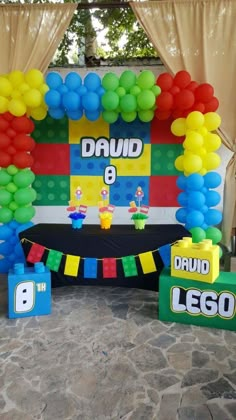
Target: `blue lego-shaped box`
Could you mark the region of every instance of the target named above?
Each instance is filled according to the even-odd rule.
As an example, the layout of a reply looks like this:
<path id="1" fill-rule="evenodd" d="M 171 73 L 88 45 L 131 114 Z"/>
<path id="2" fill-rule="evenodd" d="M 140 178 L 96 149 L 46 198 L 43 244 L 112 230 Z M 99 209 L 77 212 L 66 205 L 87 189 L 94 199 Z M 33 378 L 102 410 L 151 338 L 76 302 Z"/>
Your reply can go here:
<path id="1" fill-rule="evenodd" d="M 50 271 L 42 262 L 34 263 L 34 267 L 26 267 L 21 263 L 14 265 L 14 268 L 9 271 L 8 278 L 8 318 L 21 318 L 25 317 L 47 315 L 51 313 L 51 275 Z"/>

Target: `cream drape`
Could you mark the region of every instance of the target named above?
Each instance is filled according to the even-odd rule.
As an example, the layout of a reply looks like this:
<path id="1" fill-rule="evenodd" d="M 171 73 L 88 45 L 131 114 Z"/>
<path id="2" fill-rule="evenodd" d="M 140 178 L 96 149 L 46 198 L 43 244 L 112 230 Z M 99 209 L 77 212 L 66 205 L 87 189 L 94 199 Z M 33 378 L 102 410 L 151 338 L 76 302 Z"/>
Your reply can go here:
<path id="1" fill-rule="evenodd" d="M 132 9 L 151 42 L 160 55 L 162 61 L 168 71 L 173 74 L 181 70 L 187 70 L 190 74 L 192 79 L 200 83 L 208 82 L 214 87 L 215 95 L 220 100 L 220 106 L 217 111 L 223 120 L 219 131 L 224 145 L 232 152 L 232 157 L 227 166 L 225 179 L 223 205 L 222 243 L 229 248 L 232 228 L 235 222 L 236 182 L 236 93 L 236 79 L 235 75 L 236 61 L 236 33 L 235 29 L 236 13 L 236 0 L 164 0 L 158 1 L 130 2 Z"/>
<path id="2" fill-rule="evenodd" d="M 43 3 L 45 4 L 14 4 L 0 5 L 0 48 L 1 52 L 0 69 L 0 74 L 6 74 L 14 70 L 19 70 L 23 72 L 35 68 L 45 73 L 68 26 L 77 7 L 76 3 L 56 4 Z"/>

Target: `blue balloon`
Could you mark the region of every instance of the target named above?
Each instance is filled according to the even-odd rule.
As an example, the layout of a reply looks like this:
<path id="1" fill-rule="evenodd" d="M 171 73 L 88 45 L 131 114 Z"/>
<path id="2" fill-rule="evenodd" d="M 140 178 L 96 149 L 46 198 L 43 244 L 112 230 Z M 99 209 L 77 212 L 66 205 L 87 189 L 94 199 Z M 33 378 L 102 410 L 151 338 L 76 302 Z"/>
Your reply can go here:
<path id="1" fill-rule="evenodd" d="M 23 249 L 21 245 L 21 243 L 18 243 L 14 248 L 14 253 L 15 253 L 17 257 L 21 257 L 21 258 L 25 259 Z"/>
<path id="2" fill-rule="evenodd" d="M 75 72 L 71 72 L 67 74 L 65 78 L 65 84 L 70 91 L 73 91 L 77 89 L 81 86 L 82 80 L 79 74 Z"/>
<path id="3" fill-rule="evenodd" d="M 94 91 L 98 89 L 101 85 L 101 80 L 98 74 L 91 72 L 86 75 L 84 79 L 84 84 L 89 91 Z"/>
<path id="4" fill-rule="evenodd" d="M 207 213 L 204 215 L 204 219 L 205 223 L 209 225 L 210 226 L 214 226 L 220 224 L 222 220 L 222 214 L 219 210 L 215 209 L 209 209 Z"/>
<path id="5" fill-rule="evenodd" d="M 100 115 L 100 111 L 96 110 L 98 111 L 85 111 L 85 115 L 88 120 L 91 121 L 95 121 L 99 119 Z"/>
<path id="6" fill-rule="evenodd" d="M 190 190 L 199 190 L 203 187 L 204 183 L 204 179 L 202 175 L 195 173 L 191 174 L 186 178 L 187 189 L 188 188 Z"/>
<path id="7" fill-rule="evenodd" d="M 75 111 L 67 111 L 67 115 L 69 119 L 76 121 L 81 119 L 83 115 L 83 111 L 80 109 L 79 109 Z"/>
<path id="8" fill-rule="evenodd" d="M 65 112 L 62 108 L 52 109 L 49 108 L 48 112 L 49 114 L 53 119 L 57 119 L 57 120 L 61 119 L 65 116 Z"/>
<path id="9" fill-rule="evenodd" d="M 220 174 L 216 172 L 209 172 L 205 175 L 204 176 L 204 183 L 205 187 L 210 188 L 217 188 L 221 183 L 221 179 L 222 179 Z"/>
<path id="10" fill-rule="evenodd" d="M 100 103 L 99 97 L 96 93 L 92 92 L 88 92 L 87 94 L 82 97 L 82 105 L 86 111 L 95 111 L 99 109 Z"/>
<path id="11" fill-rule="evenodd" d="M 85 95 L 85 93 L 86 95 L 88 91 L 87 88 L 83 85 L 81 85 L 77 90 L 76 88 L 76 93 L 77 93 L 81 96 Z"/>
<path id="12" fill-rule="evenodd" d="M 15 263 L 17 259 L 17 257 L 15 253 L 13 251 L 12 253 L 8 255 L 8 259 L 11 263 Z"/>
<path id="13" fill-rule="evenodd" d="M 80 107 L 80 97 L 77 93 L 70 91 L 62 95 L 62 103 L 66 110 L 69 111 L 77 111 Z"/>
<path id="14" fill-rule="evenodd" d="M 22 224 L 21 223 L 17 229 L 16 228 L 16 233 L 17 235 L 21 232 L 32 227 L 33 225 L 34 227 L 34 223 L 30 221 L 29 222 Z"/>
<path id="15" fill-rule="evenodd" d="M 16 234 L 13 234 L 11 238 L 9 238 L 8 242 L 10 243 L 8 244 L 15 245 L 19 240 Z"/>
<path id="16" fill-rule="evenodd" d="M 175 216 L 176 216 L 177 221 L 180 223 L 185 223 L 186 221 L 187 213 L 187 209 L 185 208 L 179 208 L 176 212 Z"/>
<path id="17" fill-rule="evenodd" d="M 209 209 L 207 205 L 205 204 L 201 207 L 201 211 L 203 214 L 207 213 L 207 212 Z"/>
<path id="18" fill-rule="evenodd" d="M 57 90 L 62 96 L 65 92 L 66 94 L 69 90 L 68 87 L 64 84 L 63 84 L 59 87 L 58 88 Z"/>
<path id="19" fill-rule="evenodd" d="M 184 192 L 183 192 L 179 194 L 178 193 L 177 200 L 180 206 L 184 207 L 187 206 L 188 202 L 188 195 Z"/>
<path id="20" fill-rule="evenodd" d="M 100 97 L 105 93 L 105 89 L 101 86 L 96 90 L 96 92 Z"/>
<path id="21" fill-rule="evenodd" d="M 204 216 L 200 211 L 196 210 L 191 210 L 187 215 L 186 219 L 186 223 L 188 227 L 188 229 L 190 228 L 197 227 L 201 227 L 204 222 Z"/>
<path id="22" fill-rule="evenodd" d="M 60 74 L 56 72 L 51 72 L 47 74 L 46 79 L 46 83 L 49 87 L 51 89 L 57 89 L 63 82 L 62 78 Z"/>
<path id="23" fill-rule="evenodd" d="M 11 230 L 9 226 L 3 224 L 3 225 L 0 226 L 0 240 L 5 240 L 9 239 L 12 235 L 13 233 L 12 228 Z"/>
<path id="24" fill-rule="evenodd" d="M 183 175 L 181 175 L 177 178 L 176 182 L 176 186 L 177 185 L 179 189 L 184 190 L 186 190 L 187 179 L 188 178 Z"/>
<path id="25" fill-rule="evenodd" d="M 203 223 L 201 227 L 203 230 L 207 230 L 209 226 L 205 223 Z"/>
<path id="26" fill-rule="evenodd" d="M 15 230 L 16 229 L 20 226 L 20 223 L 15 220 L 13 220 L 9 222 L 8 225 L 11 229 Z"/>
<path id="27" fill-rule="evenodd" d="M 14 247 L 13 245 L 8 242 L 10 241 L 5 241 L 1 243 L 0 244 L 0 255 L 7 256 L 13 251 Z"/>
<path id="28" fill-rule="evenodd" d="M 0 273 L 8 273 L 8 272 L 12 265 L 8 259 L 4 258 L 0 259 Z"/>
<path id="29" fill-rule="evenodd" d="M 201 208 L 205 203 L 205 198 L 204 194 L 203 194 L 199 191 L 191 191 L 188 195 L 188 206 L 191 206 L 191 208 L 196 209 L 201 209 Z"/>
<path id="30" fill-rule="evenodd" d="M 220 194 L 216 191 L 208 191 L 205 196 L 206 200 L 206 204 L 208 207 L 212 207 L 216 206 L 220 203 L 221 199 L 221 198 Z"/>
<path id="31" fill-rule="evenodd" d="M 56 90 L 51 90 L 47 91 L 44 97 L 45 102 L 48 106 L 49 108 L 54 109 L 59 108 L 61 104 L 61 97 L 60 93 Z"/>

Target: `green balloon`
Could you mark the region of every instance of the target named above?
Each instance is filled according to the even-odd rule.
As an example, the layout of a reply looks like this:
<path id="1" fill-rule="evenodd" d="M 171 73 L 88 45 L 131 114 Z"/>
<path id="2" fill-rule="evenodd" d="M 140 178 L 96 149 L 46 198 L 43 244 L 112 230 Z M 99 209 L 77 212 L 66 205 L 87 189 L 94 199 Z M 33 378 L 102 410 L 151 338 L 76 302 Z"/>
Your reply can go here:
<path id="1" fill-rule="evenodd" d="M 136 98 L 135 96 L 130 94 L 125 94 L 120 100 L 120 105 L 121 111 L 129 113 L 135 111 L 136 111 L 137 107 L 137 103 Z"/>
<path id="2" fill-rule="evenodd" d="M 132 122 L 136 119 L 137 115 L 137 112 L 133 111 L 134 112 L 122 112 L 121 115 L 122 119 L 126 122 Z"/>
<path id="3" fill-rule="evenodd" d="M 119 115 L 118 112 L 112 111 L 106 111 L 102 112 L 102 114 L 103 120 L 109 124 L 115 123 L 117 120 Z"/>
<path id="4" fill-rule="evenodd" d="M 20 206 L 23 206 L 31 203 L 34 201 L 35 201 L 37 195 L 35 190 L 34 189 L 29 187 L 30 188 L 26 188 L 18 189 L 14 195 L 14 199 L 16 203 Z"/>
<path id="5" fill-rule="evenodd" d="M 11 176 L 5 169 L 1 169 L 0 172 L 0 186 L 4 186 L 11 182 L 12 177 Z"/>
<path id="6" fill-rule="evenodd" d="M 30 186 L 34 181 L 35 180 L 35 176 L 33 172 L 29 169 L 22 169 L 24 170 L 20 170 L 13 178 L 13 181 L 17 187 L 22 188 L 24 188 Z"/>
<path id="7" fill-rule="evenodd" d="M 2 207 L 1 209 L 0 207 L 0 223 L 7 223 L 11 221 L 13 217 L 13 213 L 10 209 L 6 207 Z"/>
<path id="8" fill-rule="evenodd" d="M 222 237 L 222 233 L 221 232 L 218 228 L 214 227 L 208 227 L 206 230 L 206 239 L 211 239 L 213 244 L 216 244 L 221 241 Z"/>
<path id="9" fill-rule="evenodd" d="M 31 206 L 27 207 L 20 207 L 17 209 L 16 210 L 14 214 L 14 219 L 19 223 L 26 223 L 28 222 L 34 217 L 35 213 L 35 208 Z"/>
<path id="10" fill-rule="evenodd" d="M 219 257 L 220 259 L 223 255 L 223 251 L 221 247 L 219 245 Z"/>
<path id="11" fill-rule="evenodd" d="M 104 76 L 102 80 L 102 85 L 105 90 L 109 90 L 113 91 L 116 90 L 119 85 L 119 79 L 116 75 L 115 73 L 110 72 L 105 75 Z"/>
<path id="12" fill-rule="evenodd" d="M 135 96 L 137 96 L 141 91 L 140 87 L 138 85 L 134 85 L 130 90 L 130 94 L 131 94 Z"/>
<path id="13" fill-rule="evenodd" d="M 12 200 L 12 193 L 11 193 L 5 189 L 0 189 L 0 205 L 3 206 L 8 206 L 9 204 Z"/>
<path id="14" fill-rule="evenodd" d="M 121 75 L 119 81 L 119 85 L 125 89 L 127 93 L 136 83 L 136 75 L 133 71 L 129 70 L 125 70 Z"/>
<path id="15" fill-rule="evenodd" d="M 15 175 L 18 171 L 19 169 L 14 165 L 9 165 L 6 170 L 7 170 L 8 174 L 13 175 Z"/>
<path id="16" fill-rule="evenodd" d="M 115 91 L 120 98 L 126 94 L 126 90 L 122 87 L 118 87 Z"/>
<path id="17" fill-rule="evenodd" d="M 8 207 L 9 207 L 10 210 L 15 211 L 19 206 L 18 205 L 15 201 L 11 201 L 11 202 Z"/>
<path id="18" fill-rule="evenodd" d="M 192 234 L 192 242 L 197 243 L 201 242 L 202 240 L 206 239 L 206 234 L 205 230 L 199 227 L 195 227 L 190 229 L 190 233 Z"/>
<path id="19" fill-rule="evenodd" d="M 151 90 L 154 94 L 156 97 L 160 95 L 161 91 L 161 88 L 159 86 L 155 85 L 151 88 Z"/>
<path id="20" fill-rule="evenodd" d="M 155 96 L 153 92 L 149 90 L 144 90 L 140 92 L 140 93 L 137 97 L 137 103 L 141 110 L 147 110 L 151 109 L 154 105 L 156 101 L 156 100 Z"/>
<path id="21" fill-rule="evenodd" d="M 17 187 L 14 183 L 15 182 L 10 182 L 8 185 L 7 183 L 6 190 L 12 193 L 15 193 L 16 192 L 18 188 Z"/>
<path id="22" fill-rule="evenodd" d="M 152 71 L 148 70 L 143 70 L 139 75 L 137 79 L 137 83 L 140 88 L 143 89 L 151 89 L 155 82 L 155 77 Z"/>
<path id="23" fill-rule="evenodd" d="M 153 120 L 154 116 L 154 112 L 151 110 L 142 110 L 138 112 L 138 116 L 140 120 L 141 121 L 147 123 Z"/>
<path id="24" fill-rule="evenodd" d="M 102 105 L 106 111 L 115 111 L 119 104 L 119 97 L 115 92 L 111 91 L 106 91 L 102 97 L 102 101 L 101 99 Z"/>

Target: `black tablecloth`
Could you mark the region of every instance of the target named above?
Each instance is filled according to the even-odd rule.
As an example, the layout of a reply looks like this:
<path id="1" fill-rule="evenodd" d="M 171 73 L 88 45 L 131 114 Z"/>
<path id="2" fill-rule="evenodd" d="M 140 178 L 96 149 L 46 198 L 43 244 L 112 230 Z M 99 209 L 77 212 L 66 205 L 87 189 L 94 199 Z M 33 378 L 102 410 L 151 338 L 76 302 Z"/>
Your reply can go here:
<path id="1" fill-rule="evenodd" d="M 151 290 L 158 290 L 158 285 L 159 275 L 163 267 L 163 263 L 158 252 L 153 252 L 153 257 L 157 268 L 156 272 L 144 274 L 137 254 L 149 251 L 153 251 L 166 244 L 172 243 L 191 234 L 181 225 L 146 225 L 145 230 L 135 230 L 134 225 L 114 225 L 108 230 L 101 229 L 100 225 L 85 225 L 80 229 L 73 229 L 70 224 L 38 224 L 20 233 L 20 239 L 26 238 L 22 245 L 24 250 L 25 256 L 27 256 L 33 243 L 41 245 L 48 249 L 60 251 L 64 254 L 61 261 L 60 267 L 58 272 L 52 272 L 52 287 L 57 287 L 67 285 L 100 285 L 107 286 L 132 287 Z M 102 271 L 102 258 L 117 258 L 135 255 L 137 268 L 139 276 L 125 277 L 124 274 L 121 259 L 117 259 L 117 278 L 103 278 Z M 78 274 L 77 278 L 65 275 L 64 272 L 66 254 L 75 255 L 81 257 Z M 83 278 L 83 258 L 90 258 L 98 258 L 98 272 L 97 279 L 88 279 Z M 44 253 L 41 261 L 46 262 L 48 252 L 47 249 Z"/>

